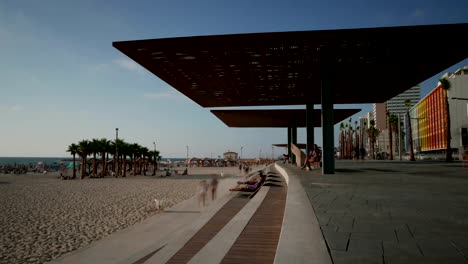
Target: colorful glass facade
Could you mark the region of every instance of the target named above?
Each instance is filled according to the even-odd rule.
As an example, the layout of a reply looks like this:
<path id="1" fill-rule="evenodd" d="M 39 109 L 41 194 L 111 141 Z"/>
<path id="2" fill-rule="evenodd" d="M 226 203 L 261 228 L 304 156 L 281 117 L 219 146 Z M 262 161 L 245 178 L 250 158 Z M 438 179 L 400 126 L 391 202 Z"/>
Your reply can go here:
<path id="1" fill-rule="evenodd" d="M 415 150 L 419 150 L 418 146 L 420 146 L 422 151 L 428 151 L 446 149 L 446 135 L 447 129 L 446 108 L 445 99 L 446 91 L 440 86 L 438 86 L 410 110 L 410 112 L 412 131 L 413 143 Z"/>

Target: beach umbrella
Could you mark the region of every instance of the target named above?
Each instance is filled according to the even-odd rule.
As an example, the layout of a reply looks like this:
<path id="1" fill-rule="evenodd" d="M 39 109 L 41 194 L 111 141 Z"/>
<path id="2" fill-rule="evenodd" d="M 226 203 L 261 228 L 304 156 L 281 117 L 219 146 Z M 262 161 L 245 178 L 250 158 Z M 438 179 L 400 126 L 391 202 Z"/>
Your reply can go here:
<path id="1" fill-rule="evenodd" d="M 73 162 L 70 162 L 67 166 L 66 168 L 68 169 L 69 168 L 73 168 Z M 76 165 L 75 163 L 75 167 L 79 167 L 81 165 L 77 163 Z"/>

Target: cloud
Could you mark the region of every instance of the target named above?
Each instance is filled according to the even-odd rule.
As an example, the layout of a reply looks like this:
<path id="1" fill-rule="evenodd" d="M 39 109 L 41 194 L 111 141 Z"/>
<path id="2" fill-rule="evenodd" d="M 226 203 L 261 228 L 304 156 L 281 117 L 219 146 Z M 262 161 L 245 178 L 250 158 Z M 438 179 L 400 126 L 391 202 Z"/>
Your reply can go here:
<path id="1" fill-rule="evenodd" d="M 88 69 L 90 72 L 95 73 L 100 73 L 105 71 L 109 69 L 109 65 L 107 64 L 101 63 L 103 64 L 98 64 L 89 66 Z"/>
<path id="2" fill-rule="evenodd" d="M 417 19 L 424 18 L 425 14 L 424 10 L 420 9 L 422 8 L 418 8 L 416 9 L 411 13 L 411 17 L 414 18 L 419 18 Z"/>
<path id="3" fill-rule="evenodd" d="M 115 64 L 127 70 L 135 72 L 141 73 L 143 72 L 143 68 L 138 64 L 131 60 L 127 59 L 117 59 L 113 61 Z"/>
<path id="4" fill-rule="evenodd" d="M 144 94 L 144 98 L 148 100 L 174 100 L 178 101 L 180 98 L 178 95 L 172 92 L 162 92 L 158 93 L 148 93 Z"/>

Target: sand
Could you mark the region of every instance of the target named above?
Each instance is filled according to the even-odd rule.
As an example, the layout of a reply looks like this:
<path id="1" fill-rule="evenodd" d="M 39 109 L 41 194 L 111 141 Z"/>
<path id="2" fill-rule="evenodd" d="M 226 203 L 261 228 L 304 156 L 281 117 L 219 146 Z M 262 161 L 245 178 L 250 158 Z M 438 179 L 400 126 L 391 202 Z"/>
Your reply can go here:
<path id="1" fill-rule="evenodd" d="M 212 174 L 219 175 L 223 172 L 224 177 L 238 177 L 239 172 L 238 168 L 190 168 L 188 176 L 155 177 L 151 176 L 128 176 L 124 178 L 112 178 L 73 180 L 61 180 L 57 178 L 58 174 L 38 174 L 10 175 L 0 174 L 0 263 L 41 263 L 46 262 L 98 240 L 116 231 L 132 225 L 144 219 L 159 213 L 155 205 L 154 199 L 162 200 L 162 207 L 166 209 L 195 195 L 197 191 L 200 179 L 207 178 Z"/>

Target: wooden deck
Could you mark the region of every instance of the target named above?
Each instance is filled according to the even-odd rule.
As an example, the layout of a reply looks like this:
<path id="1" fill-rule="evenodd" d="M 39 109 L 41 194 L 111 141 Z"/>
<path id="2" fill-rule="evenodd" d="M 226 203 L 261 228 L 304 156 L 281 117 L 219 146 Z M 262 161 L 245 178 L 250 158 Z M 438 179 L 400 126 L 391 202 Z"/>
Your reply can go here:
<path id="1" fill-rule="evenodd" d="M 221 263 L 227 264 L 236 263 L 273 263 L 275 256 L 282 225 L 285 207 L 286 196 L 287 192 L 287 187 L 271 186 L 269 191 L 264 200 L 234 244 L 224 258 Z"/>
<path id="2" fill-rule="evenodd" d="M 175 263 L 179 264 L 186 263 L 196 254 L 237 214 L 244 206 L 249 200 L 247 197 L 238 197 L 233 198 L 222 207 L 180 250 L 166 263 Z"/>

